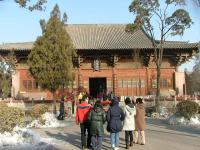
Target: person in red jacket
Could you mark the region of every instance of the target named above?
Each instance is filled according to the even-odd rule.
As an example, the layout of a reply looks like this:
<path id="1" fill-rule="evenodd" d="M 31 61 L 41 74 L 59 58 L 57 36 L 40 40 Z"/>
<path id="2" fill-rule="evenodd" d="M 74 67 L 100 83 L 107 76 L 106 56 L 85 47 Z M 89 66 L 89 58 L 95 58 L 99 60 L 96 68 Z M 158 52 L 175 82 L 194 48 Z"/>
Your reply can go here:
<path id="1" fill-rule="evenodd" d="M 85 94 L 82 98 L 82 103 L 77 106 L 76 119 L 76 124 L 79 125 L 80 123 L 81 133 L 81 139 L 82 149 L 89 148 L 90 148 L 91 139 L 90 132 L 90 122 L 88 121 L 88 117 L 89 113 L 92 108 L 90 104 L 88 104 L 88 98 Z M 86 143 L 86 130 L 87 132 L 87 146 Z"/>

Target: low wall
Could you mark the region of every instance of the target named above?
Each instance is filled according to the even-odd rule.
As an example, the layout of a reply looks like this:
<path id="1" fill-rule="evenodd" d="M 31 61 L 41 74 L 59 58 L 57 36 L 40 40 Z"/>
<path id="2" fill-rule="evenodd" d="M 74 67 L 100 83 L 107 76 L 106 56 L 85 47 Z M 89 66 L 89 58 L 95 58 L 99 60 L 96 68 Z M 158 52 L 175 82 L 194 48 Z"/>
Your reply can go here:
<path id="1" fill-rule="evenodd" d="M 54 105 L 54 101 L 52 100 L 19 100 L 8 99 L 4 100 L 0 100 L 0 102 L 8 103 L 6 104 L 11 107 L 16 107 L 20 108 L 24 110 L 30 110 L 34 105 L 39 104 L 45 104 L 49 106 L 51 111 L 53 111 Z M 160 103 L 161 107 L 172 108 L 174 108 L 175 105 L 181 101 L 177 100 L 169 100 L 165 99 L 167 100 L 161 100 Z M 145 107 L 150 107 L 155 106 L 155 100 L 151 99 L 147 100 L 144 100 Z M 56 105 L 57 111 L 59 111 L 60 105 L 60 101 L 56 101 Z M 192 100 L 190 101 L 193 101 L 197 102 L 200 106 L 200 100 Z M 124 104 L 124 102 L 120 102 L 120 106 L 123 106 Z M 65 105 L 66 107 L 66 103 L 65 101 Z"/>
<path id="2" fill-rule="evenodd" d="M 0 100 L 0 102 L 5 103 L 10 107 L 17 107 L 25 111 L 30 110 L 31 110 L 34 105 L 39 104 L 43 104 L 48 105 L 51 112 L 54 112 L 54 101 L 52 100 L 19 100 L 8 99 L 4 100 Z M 60 101 L 56 101 L 56 109 L 57 115 L 59 114 L 60 110 Z M 75 113 L 76 111 L 76 107 L 73 107 L 71 104 L 71 107 L 70 114 Z M 68 106 L 69 109 L 69 103 L 66 103 L 65 101 L 65 111 L 67 115 L 69 112 L 66 110 Z"/>
<path id="3" fill-rule="evenodd" d="M 172 100 L 174 101 L 170 100 L 163 100 L 161 101 L 160 102 L 160 106 L 163 107 L 170 108 L 174 108 L 176 105 L 177 104 L 182 101 Z M 155 100 L 151 101 L 144 101 L 145 105 L 145 107 L 150 107 L 155 106 Z M 199 104 L 200 106 L 200 100 L 190 100 L 193 101 Z"/>

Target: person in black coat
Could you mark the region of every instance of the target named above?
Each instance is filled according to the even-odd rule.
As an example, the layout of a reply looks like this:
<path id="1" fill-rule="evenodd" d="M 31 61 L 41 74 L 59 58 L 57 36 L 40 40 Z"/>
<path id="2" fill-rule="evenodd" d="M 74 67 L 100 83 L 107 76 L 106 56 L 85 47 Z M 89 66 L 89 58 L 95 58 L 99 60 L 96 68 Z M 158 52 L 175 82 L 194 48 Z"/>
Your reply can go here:
<path id="1" fill-rule="evenodd" d="M 122 123 L 123 119 L 124 121 L 125 116 L 123 111 L 121 107 L 119 107 L 119 103 L 118 98 L 114 97 L 111 101 L 111 105 L 107 113 L 106 119 L 107 119 L 108 124 L 107 129 L 110 133 L 110 135 L 111 145 L 114 150 L 118 150 L 119 148 L 118 149 L 119 141 L 119 132 L 122 131 L 123 126 Z"/>
<path id="2" fill-rule="evenodd" d="M 57 116 L 58 120 L 64 120 L 65 116 L 64 107 L 64 96 L 62 96 L 60 103 L 60 113 L 58 117 Z"/>

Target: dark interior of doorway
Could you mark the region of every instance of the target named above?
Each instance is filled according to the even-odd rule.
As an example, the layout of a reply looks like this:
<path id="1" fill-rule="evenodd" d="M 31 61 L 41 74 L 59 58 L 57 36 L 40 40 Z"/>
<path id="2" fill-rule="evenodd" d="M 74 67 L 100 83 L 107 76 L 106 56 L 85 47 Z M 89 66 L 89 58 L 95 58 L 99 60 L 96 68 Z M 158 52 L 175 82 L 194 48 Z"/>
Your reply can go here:
<path id="1" fill-rule="evenodd" d="M 90 96 L 95 97 L 93 98 L 98 98 L 102 96 L 104 92 L 105 94 L 107 89 L 106 84 L 107 86 L 106 82 L 106 78 L 105 77 L 103 78 L 89 78 L 89 86 Z"/>

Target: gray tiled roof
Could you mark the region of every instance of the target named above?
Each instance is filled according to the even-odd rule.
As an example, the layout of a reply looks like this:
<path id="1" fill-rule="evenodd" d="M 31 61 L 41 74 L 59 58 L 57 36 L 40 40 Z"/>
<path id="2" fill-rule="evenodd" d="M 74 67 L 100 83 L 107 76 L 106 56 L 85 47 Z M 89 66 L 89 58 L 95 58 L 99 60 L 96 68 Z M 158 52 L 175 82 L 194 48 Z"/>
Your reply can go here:
<path id="1" fill-rule="evenodd" d="M 30 50 L 33 46 L 33 42 L 25 42 L 21 43 L 8 43 L 0 45 L 0 50 L 9 50 L 13 49 L 20 50 Z"/>
<path id="2" fill-rule="evenodd" d="M 187 49 L 196 48 L 197 49 L 200 44 L 200 43 L 190 43 L 186 42 L 174 41 L 166 41 L 164 45 L 164 48 L 171 49 Z"/>
<path id="3" fill-rule="evenodd" d="M 153 48 L 150 40 L 145 33 L 141 30 L 136 31 L 133 33 L 129 33 L 125 32 L 125 30 L 126 24 L 84 24 L 82 25 L 68 25 L 67 24 L 66 29 L 70 36 L 76 49 L 80 49 L 78 50 L 85 49 L 92 50 L 97 49 L 101 50 L 118 49 L 123 49 L 121 50 L 130 49 L 146 49 Z M 197 43 L 179 42 L 170 41 L 165 43 L 164 48 L 169 49 L 191 49 L 193 48 L 197 49 L 198 45 Z M 0 50 L 8 50 L 12 49 L 23 50 L 29 50 L 33 47 L 33 42 L 27 42 L 25 43 L 12 43 L 4 44 L 0 45 Z"/>
<path id="4" fill-rule="evenodd" d="M 131 34 L 126 32 L 125 33 L 125 29 L 126 25 L 114 24 L 95 24 L 93 25 L 68 25 L 66 28 L 71 37 L 72 40 L 74 44 L 77 49 L 126 49 L 145 48 L 149 48 L 151 47 L 151 43 L 147 36 L 140 30 L 137 31 Z"/>

